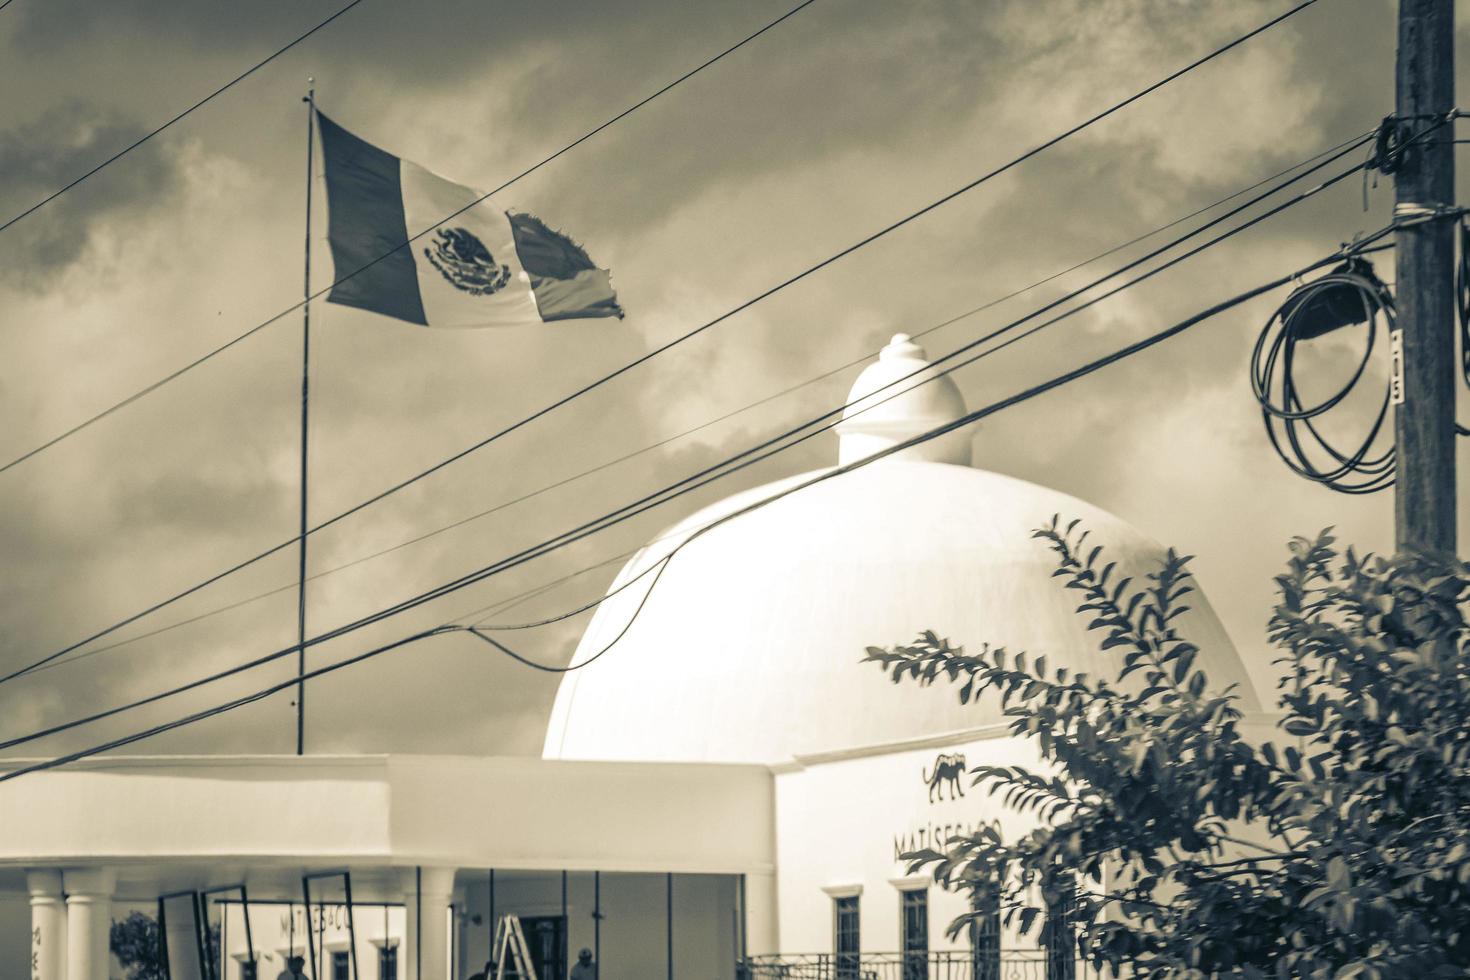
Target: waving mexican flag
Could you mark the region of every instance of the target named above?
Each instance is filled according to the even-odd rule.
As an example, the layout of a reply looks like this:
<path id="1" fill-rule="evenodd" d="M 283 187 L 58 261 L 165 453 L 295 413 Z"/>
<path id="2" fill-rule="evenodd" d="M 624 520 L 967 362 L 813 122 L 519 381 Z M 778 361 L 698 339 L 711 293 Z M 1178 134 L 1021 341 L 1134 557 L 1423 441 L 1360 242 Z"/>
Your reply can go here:
<path id="1" fill-rule="evenodd" d="M 318 112 L 328 201 L 328 237 L 338 282 L 330 291 L 327 301 L 367 310 L 416 324 L 435 327 L 518 326 L 574 318 L 622 316 L 607 270 L 597 268 L 582 247 L 530 214 L 501 212 L 479 201 L 483 194 L 451 182 L 365 142 Z"/>

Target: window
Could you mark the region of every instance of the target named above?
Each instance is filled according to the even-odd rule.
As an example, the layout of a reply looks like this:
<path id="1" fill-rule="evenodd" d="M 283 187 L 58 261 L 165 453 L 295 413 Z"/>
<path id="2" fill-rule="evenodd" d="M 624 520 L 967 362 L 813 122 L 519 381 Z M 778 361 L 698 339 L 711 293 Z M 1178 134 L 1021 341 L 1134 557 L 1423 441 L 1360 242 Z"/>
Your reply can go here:
<path id="1" fill-rule="evenodd" d="M 977 903 L 974 907 L 978 917 L 971 921 L 969 929 L 972 957 L 974 980 L 1001 980 L 1001 916 L 997 899 L 993 899 L 983 904 Z"/>
<path id="2" fill-rule="evenodd" d="M 901 944 L 904 965 L 903 980 L 928 980 L 928 937 L 927 888 L 918 888 L 901 891 Z"/>
<path id="3" fill-rule="evenodd" d="M 332 980 L 352 980 L 350 972 L 349 953 L 345 951 L 334 951 L 331 955 L 331 970 Z"/>
<path id="4" fill-rule="evenodd" d="M 860 928 L 859 895 L 834 897 L 834 947 L 837 980 L 856 980 L 860 971 Z"/>
<path id="5" fill-rule="evenodd" d="M 539 980 L 562 980 L 566 975 L 566 920 L 560 916 L 525 916 L 520 919 L 532 965 Z"/>
<path id="6" fill-rule="evenodd" d="M 1046 949 L 1047 971 L 1047 980 L 1074 980 L 1076 969 L 1076 936 L 1072 918 L 1075 909 L 1076 881 L 1074 874 L 1068 873 L 1058 878 L 1055 891 L 1045 896 L 1047 920 L 1043 932 L 1043 941 Z"/>
<path id="7" fill-rule="evenodd" d="M 378 980 L 398 980 L 397 960 L 398 956 L 398 950 L 396 946 L 386 946 L 379 947 L 378 954 Z"/>

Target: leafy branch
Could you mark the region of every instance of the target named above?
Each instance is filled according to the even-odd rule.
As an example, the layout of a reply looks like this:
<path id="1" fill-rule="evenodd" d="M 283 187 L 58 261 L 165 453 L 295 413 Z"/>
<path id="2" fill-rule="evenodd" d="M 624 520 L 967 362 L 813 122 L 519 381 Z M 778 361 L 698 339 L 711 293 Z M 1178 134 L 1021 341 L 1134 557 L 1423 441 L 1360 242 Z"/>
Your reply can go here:
<path id="1" fill-rule="evenodd" d="M 1461 976 L 1470 964 L 1470 931 L 1459 912 L 1470 905 L 1470 635 L 1466 617 L 1470 570 L 1453 558 L 1417 555 L 1387 558 L 1337 551 L 1331 532 L 1292 540 L 1267 636 L 1283 651 L 1279 737 L 1245 739 L 1236 690 L 1212 690 L 1199 649 L 1179 632 L 1190 594 L 1189 557 L 1169 549 L 1149 573 L 1126 575 L 1078 525 L 1055 519 L 1035 533 L 1056 556 L 1055 578 L 1080 598 L 1076 609 L 1118 666 L 1107 678 L 1071 672 L 1066 664 L 982 644 L 974 656 L 931 631 L 895 648 L 869 647 L 866 658 L 898 682 L 955 685 L 961 703 L 997 698 L 1014 737 L 1034 742 L 1047 769 L 985 764 L 970 771 L 976 786 L 1037 825 L 1014 840 L 992 825 L 906 857 L 946 887 L 969 892 L 975 909 L 1004 909 L 1005 921 L 1029 933 L 1054 908 L 1068 906 L 1080 953 L 1099 965 L 1127 963 L 1135 976 L 1350 977 Z"/>

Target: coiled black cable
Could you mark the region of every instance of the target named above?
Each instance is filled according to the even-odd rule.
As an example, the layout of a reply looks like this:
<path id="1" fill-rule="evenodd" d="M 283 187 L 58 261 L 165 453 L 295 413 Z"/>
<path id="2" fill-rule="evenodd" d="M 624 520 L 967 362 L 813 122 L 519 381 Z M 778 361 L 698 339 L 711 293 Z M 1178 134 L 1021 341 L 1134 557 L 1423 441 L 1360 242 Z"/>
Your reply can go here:
<path id="1" fill-rule="evenodd" d="M 1268 320 L 1256 342 L 1252 356 L 1251 382 L 1271 444 L 1288 467 L 1299 475 L 1344 494 L 1369 494 L 1385 489 L 1394 483 L 1395 453 L 1390 426 L 1387 446 L 1380 449 L 1380 436 L 1389 417 L 1391 389 L 1386 385 L 1382 401 L 1364 436 L 1351 451 L 1340 451 L 1318 427 L 1323 416 L 1343 403 L 1363 379 L 1378 347 L 1379 330 L 1393 331 L 1395 324 L 1394 298 L 1366 260 L 1353 257 L 1324 276 L 1297 288 Z M 1362 324 L 1365 334 L 1362 356 L 1348 378 L 1328 396 L 1308 406 L 1302 399 L 1295 375 L 1297 344 L 1351 324 Z"/>

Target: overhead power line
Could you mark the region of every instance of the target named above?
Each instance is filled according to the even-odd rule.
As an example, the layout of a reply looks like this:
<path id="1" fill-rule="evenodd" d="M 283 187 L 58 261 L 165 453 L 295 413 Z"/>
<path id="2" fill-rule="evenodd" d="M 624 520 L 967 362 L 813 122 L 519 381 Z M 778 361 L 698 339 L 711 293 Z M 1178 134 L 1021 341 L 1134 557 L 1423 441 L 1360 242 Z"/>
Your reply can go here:
<path id="1" fill-rule="evenodd" d="M 612 380 L 836 262 L 1115 113 L 1318 2 L 1305 0 L 1296 6 L 1175 71 L 1165 77 L 978 178 L 773 287 L 558 400 L 526 418 L 343 513 L 335 521 L 390 495 Z M 519 174 L 377 257 L 195 360 L 0 467 L 1 473 L 36 455 L 167 384 L 264 329 L 368 269 L 442 225 L 492 197 L 648 103 L 805 8 L 816 0 L 805 0 L 801 4 Z M 299 541 L 294 538 L 275 550 Z"/>
<path id="2" fill-rule="evenodd" d="M 472 624 L 458 627 L 524 666 L 544 673 L 563 674 L 578 670 L 601 658 L 624 638 L 642 613 L 673 557 L 688 541 L 679 543 L 670 553 L 605 595 L 576 609 L 534 623 L 495 627 Z M 578 663 L 559 666 L 544 664 L 522 655 L 488 634 L 511 629 L 527 629 L 562 621 L 596 607 L 650 574 L 654 576 L 628 620 L 612 639 L 596 652 Z"/>
<path id="3" fill-rule="evenodd" d="M 1350 141 L 1344 147 L 1283 183 L 1234 208 L 1168 243 L 1087 284 L 1060 297 L 1019 319 L 946 355 L 935 364 L 949 360 L 1002 333 L 1006 332 L 1059 306 L 1085 292 L 1160 255 L 1186 240 L 1218 225 L 1295 182 L 1301 180 L 1355 150 L 1361 142 Z M 227 571 L 196 585 L 149 609 L 134 615 L 85 640 L 74 643 L 0 678 L 3 683 L 57 659 L 150 613 L 199 590 L 231 573 Z M 824 420 L 837 417 L 849 406 L 844 404 L 803 423 L 790 430 L 702 471 L 659 492 L 667 492 L 706 475 L 733 461 L 762 450 L 789 436 Z M 1332 179 L 1332 183 L 1362 169 L 1364 164 L 1359 165 Z M 899 378 L 885 388 L 900 383 L 906 378 Z M 636 506 L 651 498 L 644 498 L 630 506 Z M 1307 197 L 1319 191 L 1319 187 L 1307 193 Z M 1284 206 L 1304 199 L 1300 196 Z"/>
<path id="4" fill-rule="evenodd" d="M 77 653 L 70 657 L 38 666 L 21 676 L 28 676 L 76 663 L 162 634 L 244 606 L 271 596 L 297 588 L 295 583 L 291 583 L 232 603 L 108 645 Z M 541 595 L 555 587 L 633 555 L 637 551 L 626 551 L 566 575 L 561 576 L 519 593 L 503 598 L 458 618 L 469 618 L 493 611 L 502 611 Z M 374 555 L 361 558 L 342 566 L 319 573 L 307 580 L 332 573 L 350 565 L 369 560 Z"/>
<path id="5" fill-rule="evenodd" d="M 643 455 L 690 436 L 744 413 L 823 381 L 873 359 L 879 352 L 870 350 L 822 373 L 769 394 L 700 423 L 640 448 L 561 479 L 474 513 L 388 546 L 307 576 L 308 583 L 395 552 L 484 518 L 513 506 L 581 480 Z M 914 333 L 914 338 L 919 339 L 987 310 L 1048 284 L 1136 245 L 1215 209 L 1278 179 L 1347 147 L 1361 145 L 1375 131 L 1371 129 L 1302 160 L 1225 196 L 1155 228 L 1115 245 L 1090 257 L 1019 288 L 943 320 Z M 247 605 L 297 588 L 297 583 L 291 582 L 224 605 L 220 605 L 204 612 L 121 640 L 48 663 L 30 670 L 21 671 L 20 676 L 70 664 L 160 635 Z"/>
<path id="6" fill-rule="evenodd" d="M 463 526 L 611 468 L 832 377 L 872 359 L 879 352 L 870 350 L 833 368 L 638 449 L 415 536 L 310 575 L 307 580 L 314 581 L 376 559 Z M 1212 202 L 1038 280 L 913 333 L 916 340 L 1006 302 L 1159 235 L 1343 149 L 1362 145 L 1375 130 L 1369 130 L 1324 150 Z M 216 616 L 298 587 L 294 581 L 148 631 L 16 673 L 23 676 L 87 659 Z"/>
<path id="7" fill-rule="evenodd" d="M 506 611 L 577 578 L 633 556 L 639 549 L 631 549 L 611 556 L 513 595 L 507 596 L 464 613 L 456 618 L 467 620 Z M 38 673 L 68 665 L 199 621 L 243 606 L 267 597 L 296 588 L 295 582 L 256 595 L 118 642 L 76 654 L 71 657 L 36 667 L 29 674 Z M 373 558 L 405 545 L 401 544 L 318 573 L 310 578 L 317 578 Z M 492 629 L 518 629 L 523 627 L 498 625 Z M 648 544 L 657 543 L 665 538 L 661 536 L 651 540 Z M 545 625 L 548 621 L 538 621 L 535 625 Z M 567 618 L 560 615 L 557 620 Z"/>
<path id="8" fill-rule="evenodd" d="M 351 0 L 337 11 L 294 39 L 160 125 L 29 207 L 0 224 L 1 233 L 50 203 L 192 113 L 310 37 L 360 4 L 364 0 Z M 12 1 L 6 0 L 0 9 Z"/>
<path id="9" fill-rule="evenodd" d="M 900 452 L 945 435 L 1086 376 L 1157 345 L 1214 316 L 1282 286 L 1308 272 L 1341 259 L 1342 252 L 1302 269 L 1248 290 L 1118 350 L 889 447 L 863 459 L 827 470 L 730 512 L 700 528 L 644 573 L 658 568 L 660 575 L 683 548 L 708 532 L 801 491 L 858 470 Z M 297 679 L 292 678 L 182 717 L 79 750 L 21 766 L 0 775 L 0 783 L 31 773 L 55 768 L 223 714 L 293 687 Z M 310 680 L 366 661 L 417 641 L 456 632 L 469 632 L 525 664 L 526 659 L 465 624 L 447 623 L 412 634 L 345 659 L 307 672 L 303 677 Z M 600 657 L 627 632 L 632 620 L 611 642 L 594 656 Z M 578 670 L 594 658 L 561 670 Z M 653 586 L 638 604 L 639 611 L 645 605 Z M 546 665 L 530 664 L 543 670 Z"/>
<path id="10" fill-rule="evenodd" d="M 868 411 L 913 389 L 932 382 L 1010 346 L 1061 320 L 1076 314 L 1124 290 L 1147 280 L 1189 257 L 1225 240 L 1255 224 L 1310 197 L 1356 172 L 1360 168 L 1353 168 L 1242 225 L 1229 231 L 1175 259 L 1086 301 L 995 346 L 983 349 L 932 375 L 923 378 L 910 387 L 893 393 L 862 409 L 860 413 Z M 1262 286 L 1246 294 L 1242 294 L 1186 321 L 1145 344 L 1150 346 L 1224 310 L 1284 284 L 1347 255 L 1360 256 L 1393 248 L 1393 244 L 1377 245 L 1373 244 L 1393 230 L 1391 226 L 1364 240 L 1344 247 L 1343 251 L 1288 276 Z M 932 368 L 964 353 L 976 344 L 994 338 L 1010 328 L 1006 327 L 953 351 L 924 368 L 919 369 L 885 386 L 887 388 L 926 373 Z M 833 419 L 815 430 L 763 455 L 761 459 L 769 458 L 838 425 L 842 419 Z M 494 641 L 486 640 L 521 662 L 542 670 L 558 672 L 576 668 L 557 668 L 532 662 Z M 701 535 L 711 528 L 707 526 L 698 529 L 662 560 L 667 561 L 692 539 Z M 585 606 L 579 607 L 566 615 L 573 615 L 600 604 L 615 593 L 614 592 Z M 496 628 L 477 626 L 469 630 L 481 639 L 488 639 L 479 635 L 479 630 L 492 630 Z M 542 622 L 554 622 L 566 616 L 556 616 Z M 720 518 L 715 524 L 722 523 L 735 514 Z M 520 629 L 525 627 L 518 625 L 499 629 Z M 639 574 L 639 579 L 647 574 L 653 566 Z M 637 607 L 641 611 L 647 597 Z M 627 631 L 626 627 L 619 634 L 620 638 Z M 789 435 L 798 430 L 791 430 L 783 435 Z M 600 657 L 604 650 L 595 655 Z M 862 401 L 873 396 L 866 396 Z"/>
<path id="11" fill-rule="evenodd" d="M 596 389 L 644 363 L 886 236 L 1144 97 L 1172 81 L 1227 52 L 1317 2 L 1307 0 L 1207 54 L 1046 141 L 777 284 L 708 321 L 667 342 L 460 451 L 309 528 L 307 534 L 315 534 L 404 489 Z M 297 543 L 301 537 L 293 536 L 117 623 L 76 642 L 37 663 L 55 659 L 107 635 Z M 255 332 L 310 301 L 302 300 L 251 330 Z M 29 668 L 0 677 L 1 684 Z"/>
<path id="12" fill-rule="evenodd" d="M 266 319 L 237 336 L 0 466 L 0 474 L 49 449 L 179 378 L 326 294 L 339 285 L 366 271 L 440 226 L 510 187 L 631 114 L 695 75 L 769 31 L 816 1 L 804 0 L 797 6 L 585 133 L 456 211 L 416 233 L 378 257 L 338 278 L 328 285 Z M 0 227 L 0 231 L 26 215 L 22 214 Z M 300 538 L 293 538 L 288 544 L 297 542 Z"/>
<path id="13" fill-rule="evenodd" d="M 783 439 L 810 426 L 805 423 L 591 521 L 582 524 L 531 547 L 393 605 L 293 645 L 162 692 L 0 743 L 2 750 L 129 711 L 221 680 L 380 622 L 480 582 L 619 524 L 786 450 L 838 424 L 836 419 L 787 443 Z M 1346 179 L 1361 170 L 1365 164 L 1358 164 L 1181 254 L 1096 297 L 1064 311 L 991 349 L 978 351 L 962 362 L 928 376 L 934 367 L 951 360 L 1033 318 L 1035 314 L 1017 320 L 936 360 L 931 367 L 921 368 L 880 388 L 879 392 L 922 374 L 930 382 L 1093 306 L 1111 296 L 1155 276 Z M 1287 281 L 1334 259 L 1329 258 L 1282 280 Z M 1056 308 L 1054 302 L 1042 310 Z"/>

